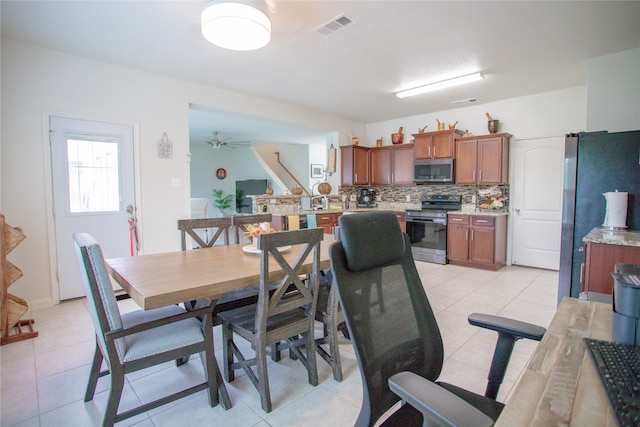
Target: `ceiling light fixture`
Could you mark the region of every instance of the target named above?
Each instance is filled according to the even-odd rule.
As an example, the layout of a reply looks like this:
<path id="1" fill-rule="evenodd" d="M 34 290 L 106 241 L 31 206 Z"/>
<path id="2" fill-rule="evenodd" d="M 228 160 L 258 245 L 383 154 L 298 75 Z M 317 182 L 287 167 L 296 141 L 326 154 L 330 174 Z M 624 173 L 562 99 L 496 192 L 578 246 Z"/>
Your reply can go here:
<path id="1" fill-rule="evenodd" d="M 232 0 L 216 0 L 206 5 L 201 15 L 201 30 L 204 37 L 213 44 L 226 49 L 241 51 L 255 50 L 264 46 L 270 41 L 271 31 L 271 24 L 267 15 L 257 7 L 266 6 L 265 1 L 255 1 L 247 2 Z"/>
<path id="2" fill-rule="evenodd" d="M 433 83 L 421 86 L 396 93 L 396 97 L 403 98 L 421 94 L 454 86 L 463 84 L 484 79 L 483 73 L 479 72 L 454 78 Z"/>

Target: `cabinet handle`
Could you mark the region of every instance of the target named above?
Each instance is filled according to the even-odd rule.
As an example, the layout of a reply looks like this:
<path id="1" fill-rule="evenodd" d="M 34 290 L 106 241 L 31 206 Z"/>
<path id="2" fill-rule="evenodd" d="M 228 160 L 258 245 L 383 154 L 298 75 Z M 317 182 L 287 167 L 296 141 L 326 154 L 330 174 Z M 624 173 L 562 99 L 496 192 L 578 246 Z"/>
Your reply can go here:
<path id="1" fill-rule="evenodd" d="M 482 170 L 480 170 L 479 173 L 479 181 L 482 181 Z"/>
<path id="2" fill-rule="evenodd" d="M 462 221 L 464 220 L 462 218 L 453 218 L 450 220 L 454 222 L 457 221 L 459 222 Z"/>
<path id="3" fill-rule="evenodd" d="M 476 179 L 476 170 L 473 171 L 473 176 L 472 180 L 475 181 Z"/>
<path id="4" fill-rule="evenodd" d="M 431 146 L 429 146 L 428 149 L 428 157 L 431 157 Z"/>
<path id="5" fill-rule="evenodd" d="M 469 231 L 467 228 L 465 235 L 465 240 L 468 241 L 469 239 L 468 240 L 469 235 Z"/>
<path id="6" fill-rule="evenodd" d="M 354 181 L 357 182 L 358 181 L 358 177 L 357 173 L 355 173 L 355 177 Z"/>
<path id="7" fill-rule="evenodd" d="M 486 220 L 476 220 L 477 223 L 487 223 L 490 221 Z"/>
<path id="8" fill-rule="evenodd" d="M 436 148 L 434 145 L 434 151 L 433 156 L 435 159 L 436 155 Z"/>
<path id="9" fill-rule="evenodd" d="M 474 240 L 474 231 L 472 228 L 471 233 L 471 240 Z"/>

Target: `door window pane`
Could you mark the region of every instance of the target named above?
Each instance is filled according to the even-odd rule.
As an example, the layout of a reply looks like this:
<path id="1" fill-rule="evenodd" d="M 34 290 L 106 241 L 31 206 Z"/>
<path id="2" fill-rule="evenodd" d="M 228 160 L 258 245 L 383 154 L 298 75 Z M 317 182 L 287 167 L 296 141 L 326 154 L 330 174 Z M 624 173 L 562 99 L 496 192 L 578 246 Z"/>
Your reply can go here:
<path id="1" fill-rule="evenodd" d="M 76 139 L 67 139 L 70 213 L 102 212 L 112 212 L 120 210 L 120 191 L 119 174 L 118 143 L 110 141 L 95 141 Z"/>

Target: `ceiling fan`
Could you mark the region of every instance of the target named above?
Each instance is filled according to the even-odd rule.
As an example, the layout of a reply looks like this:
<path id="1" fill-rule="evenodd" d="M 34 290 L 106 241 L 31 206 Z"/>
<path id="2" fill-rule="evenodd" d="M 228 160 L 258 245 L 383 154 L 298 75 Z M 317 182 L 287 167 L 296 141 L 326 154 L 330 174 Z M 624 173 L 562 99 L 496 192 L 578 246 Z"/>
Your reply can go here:
<path id="1" fill-rule="evenodd" d="M 219 148 L 223 147 L 234 148 L 238 148 L 235 146 L 248 146 L 250 143 L 250 141 L 227 141 L 220 139 L 218 131 L 213 131 L 213 138 L 205 141 L 213 148 Z"/>

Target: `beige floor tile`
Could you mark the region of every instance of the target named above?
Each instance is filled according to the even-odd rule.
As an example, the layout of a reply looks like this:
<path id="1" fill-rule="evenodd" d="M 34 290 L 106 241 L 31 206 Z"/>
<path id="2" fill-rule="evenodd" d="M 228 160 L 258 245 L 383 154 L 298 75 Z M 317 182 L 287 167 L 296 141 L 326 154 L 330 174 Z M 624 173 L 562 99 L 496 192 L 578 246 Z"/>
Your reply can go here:
<path id="1" fill-rule="evenodd" d="M 82 298 L 30 313 L 40 334 L 38 338 L 0 347 L 0 371 L 2 375 L 1 424 L 23 426 L 67 426 L 72 419 L 74 425 L 100 426 L 110 385 L 110 376 L 100 378 L 93 401 L 85 403 L 83 398 L 95 344 L 94 332 L 86 301 Z M 556 310 L 558 272 L 522 267 L 506 267 L 497 272 L 418 262 L 416 266 L 437 319 L 443 338 L 446 359 L 441 379 L 483 394 L 486 386 L 486 378 L 497 337 L 495 332 L 483 330 L 468 324 L 467 317 L 470 312 L 494 313 L 547 326 Z M 234 407 L 227 411 L 219 407 L 209 408 L 206 392 L 202 392 L 130 419 L 117 425 L 147 427 L 183 424 L 187 413 L 190 426 L 252 426 L 267 427 L 273 425 L 354 425 L 362 399 L 362 382 L 351 342 L 340 336 L 344 380 L 340 382 L 334 381 L 330 366 L 317 356 L 320 384 L 315 387 L 308 384 L 306 371 L 299 361 L 290 360 L 286 354 L 280 362 L 269 361 L 269 374 L 274 411 L 268 414 L 261 410 L 258 392 L 242 371 L 236 371 L 236 380 L 227 386 Z M 203 372 L 199 357 L 194 355 L 188 365 L 178 368 L 171 362 L 127 375 L 122 407 L 130 407 L 172 391 L 173 387 L 203 381 Z M 536 341 L 520 340 L 516 344 L 505 380 L 500 390 L 499 399 L 504 401 L 537 345 Z M 213 332 L 215 353 L 221 368 L 222 356 L 221 328 L 217 326 Z M 119 301 L 119 309 L 124 313 L 138 308 L 133 300 Z M 237 343 L 245 353 L 251 354 L 250 344 L 240 338 Z"/>

